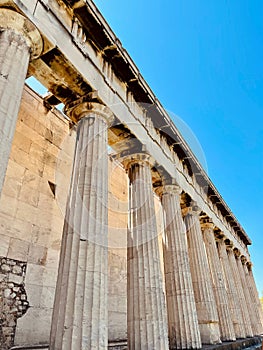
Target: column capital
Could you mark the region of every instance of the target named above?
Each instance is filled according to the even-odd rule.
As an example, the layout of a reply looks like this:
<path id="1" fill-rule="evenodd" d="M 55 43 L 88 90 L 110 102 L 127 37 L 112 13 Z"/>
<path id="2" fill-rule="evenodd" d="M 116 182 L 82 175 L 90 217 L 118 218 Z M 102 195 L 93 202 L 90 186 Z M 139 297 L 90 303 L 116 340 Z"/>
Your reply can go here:
<path id="1" fill-rule="evenodd" d="M 241 252 L 236 248 L 234 248 L 233 251 L 236 258 L 239 259 L 241 258 Z"/>
<path id="2" fill-rule="evenodd" d="M 182 209 L 182 213 L 183 217 L 186 217 L 188 215 L 198 216 L 199 217 L 200 212 L 201 214 L 201 209 L 197 206 L 196 202 L 192 202 L 192 204 Z"/>
<path id="3" fill-rule="evenodd" d="M 252 270 L 253 265 L 251 261 L 247 261 L 247 265 L 249 269 L 250 268 Z"/>
<path id="4" fill-rule="evenodd" d="M 116 159 L 121 162 L 126 170 L 127 171 L 129 170 L 132 165 L 137 164 L 144 165 L 146 164 L 151 167 L 155 166 L 155 159 L 145 151 L 143 150 L 134 150 L 134 154 L 132 150 L 126 150 L 116 155 Z"/>
<path id="5" fill-rule="evenodd" d="M 249 271 L 253 271 L 252 270 L 253 265 L 251 261 L 247 261 L 246 264 Z"/>
<path id="6" fill-rule="evenodd" d="M 224 232 L 217 228 L 214 229 L 215 238 L 217 242 L 221 242 L 221 241 L 225 243 L 224 241 L 226 238 L 225 234 L 224 233 Z"/>
<path id="7" fill-rule="evenodd" d="M 157 195 L 161 198 L 164 194 L 171 194 L 180 195 L 182 191 L 181 187 L 175 184 L 166 184 L 168 185 L 159 186 L 155 188 L 155 191 Z"/>
<path id="8" fill-rule="evenodd" d="M 234 246 L 233 242 L 228 239 L 224 239 L 224 242 L 226 246 L 227 251 L 233 251 L 234 247 Z"/>
<path id="9" fill-rule="evenodd" d="M 87 117 L 91 114 L 97 115 L 103 119 L 109 126 L 113 123 L 114 119 L 114 115 L 108 107 L 97 101 L 94 101 L 94 95 L 98 94 L 93 92 L 83 96 L 76 100 L 67 104 L 64 109 L 64 113 L 68 115 L 76 124 L 83 118 Z"/>
<path id="10" fill-rule="evenodd" d="M 33 23 L 31 22 L 25 17 L 21 14 L 13 10 L 5 8 L 0 8 L 0 31 L 6 30 L 9 31 L 11 35 L 21 36 L 29 49 L 30 55 L 31 60 L 35 59 L 41 55 L 43 48 L 43 41 L 40 33 Z M 12 39 L 17 40 L 15 37 Z"/>
<path id="11" fill-rule="evenodd" d="M 200 221 L 200 223 L 202 231 L 207 230 L 211 230 L 213 233 L 213 230 L 215 226 L 211 219 L 208 217 L 202 217 Z"/>
<path id="12" fill-rule="evenodd" d="M 241 257 L 241 261 L 243 265 L 246 265 L 247 259 L 243 254 Z"/>

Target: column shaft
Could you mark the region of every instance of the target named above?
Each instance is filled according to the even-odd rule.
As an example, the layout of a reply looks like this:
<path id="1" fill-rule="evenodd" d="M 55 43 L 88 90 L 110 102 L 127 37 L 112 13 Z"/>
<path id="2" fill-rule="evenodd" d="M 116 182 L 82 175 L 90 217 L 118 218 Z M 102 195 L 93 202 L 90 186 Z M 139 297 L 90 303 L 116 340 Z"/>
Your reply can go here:
<path id="1" fill-rule="evenodd" d="M 11 10 L 0 8 L 0 195 L 2 190 L 9 158 L 14 134 L 25 80 L 28 68 L 30 57 L 39 55 L 42 49 L 42 40 L 40 35 L 34 26 L 23 16 Z M 34 47 L 38 40 L 38 48 Z"/>
<path id="2" fill-rule="evenodd" d="M 166 289 L 166 294 L 168 317 L 169 339 L 170 349 L 197 349 L 202 347 L 199 329 L 195 302 L 189 260 L 185 225 L 183 221 L 180 204 L 180 191 L 178 187 L 174 186 L 166 186 L 162 189 L 162 194 L 161 198 L 164 211 L 165 233 L 165 239 L 163 243 L 164 262 Z"/>
<path id="3" fill-rule="evenodd" d="M 241 307 L 239 299 L 239 295 L 237 291 L 235 281 L 231 267 L 229 261 L 227 253 L 226 245 L 224 240 L 218 240 L 218 247 L 219 257 L 221 261 L 223 268 L 227 289 L 227 293 L 229 302 L 229 307 L 234 328 L 236 338 L 245 338 L 246 336 L 241 310 Z"/>
<path id="4" fill-rule="evenodd" d="M 239 272 L 236 259 L 234 253 L 232 249 L 228 249 L 228 253 L 229 261 L 232 271 L 232 275 L 235 282 L 235 286 L 238 294 L 239 303 L 241 311 L 240 317 L 242 317 L 243 323 L 243 325 L 245 332 L 246 337 L 252 337 L 253 335 L 251 327 L 250 319 L 244 294 L 240 279 Z"/>
<path id="5" fill-rule="evenodd" d="M 108 344 L 107 273 L 108 275 L 107 258 L 108 187 L 107 125 L 105 119 L 95 112 L 89 113 L 78 123 L 75 153 L 70 191 L 64 226 L 59 269 L 52 323 L 50 346 L 50 350 L 93 349 L 107 349 Z"/>
<path id="6" fill-rule="evenodd" d="M 130 180 L 130 228 L 128 238 L 128 346 L 130 350 L 147 349 L 168 349 L 167 311 L 166 310 L 160 261 L 157 230 L 154 205 L 154 199 L 152 189 L 152 181 L 150 165 L 145 161 L 131 164 L 128 171 Z"/>
<path id="7" fill-rule="evenodd" d="M 244 278 L 246 285 L 247 290 L 248 288 L 248 294 L 250 302 L 250 311 L 252 315 L 253 313 L 253 320 L 254 324 L 252 324 L 252 330 L 254 334 L 254 335 L 258 335 L 262 334 L 263 328 L 262 330 L 261 317 L 260 310 L 258 307 L 257 298 L 259 301 L 259 297 L 255 298 L 254 288 L 253 283 L 251 280 L 247 264 L 246 263 L 242 261 L 243 265 L 243 268 Z"/>
<path id="8" fill-rule="evenodd" d="M 251 265 L 249 265 L 247 264 L 245 268 L 247 281 L 247 286 L 248 284 L 252 300 L 254 304 L 257 319 L 258 329 L 258 333 L 256 334 L 263 334 L 263 312 L 258 293 L 257 289 L 253 275 L 252 269 Z"/>
<path id="9" fill-rule="evenodd" d="M 220 335 L 216 305 L 215 299 L 213 294 L 212 285 L 207 257 L 203 240 L 199 218 L 199 212 L 189 211 L 185 218 L 189 250 L 190 265 L 194 290 L 196 304 L 201 338 L 203 344 L 209 344 L 220 343 Z"/>
<path id="10" fill-rule="evenodd" d="M 219 258 L 215 238 L 213 228 L 209 226 L 207 227 L 205 223 L 203 226 L 203 233 L 205 245 L 212 277 L 213 284 L 213 289 L 216 302 L 219 319 L 219 324 L 221 336 L 221 341 L 236 340 L 235 336 L 234 329 L 231 317 L 225 284 L 222 267 Z"/>
<path id="11" fill-rule="evenodd" d="M 240 278 L 241 286 L 243 290 L 246 305 L 248 312 L 248 314 L 253 335 L 258 335 L 257 330 L 257 321 L 254 307 L 253 302 L 250 296 L 249 287 L 246 282 L 246 278 L 244 268 L 240 257 L 239 255 L 236 259 Z"/>

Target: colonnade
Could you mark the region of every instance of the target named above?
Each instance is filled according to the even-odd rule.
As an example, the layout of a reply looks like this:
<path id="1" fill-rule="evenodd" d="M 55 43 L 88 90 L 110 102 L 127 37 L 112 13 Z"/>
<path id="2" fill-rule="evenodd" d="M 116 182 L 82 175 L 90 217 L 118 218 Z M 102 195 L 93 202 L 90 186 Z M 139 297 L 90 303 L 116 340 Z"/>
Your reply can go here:
<path id="1" fill-rule="evenodd" d="M 130 151 L 118 156 L 127 172 L 130 181 L 129 202 L 130 224 L 128 230 L 127 267 L 127 332 L 129 349 L 199 349 L 204 344 L 219 344 L 224 341 L 234 341 L 240 338 L 252 337 L 262 333 L 261 312 L 255 287 L 252 281 L 251 265 L 221 232 L 216 229 L 211 219 L 204 214 L 194 201 L 185 201 L 181 210 L 182 190 L 174 180 L 164 178 L 161 186 L 154 187 L 163 207 L 165 234 L 163 245 L 164 279 L 162 274 L 160 253 L 154 205 L 154 196 L 151 169 L 154 165 L 154 159 L 146 152 Z M 113 117 L 109 109 L 101 104 L 89 102 L 89 95 L 66 107 L 69 116 L 78 122 L 73 174 L 63 237 L 62 249 L 51 336 L 51 349 L 92 348 L 103 349 L 107 347 L 107 268 L 107 184 L 107 126 Z"/>
<path id="2" fill-rule="evenodd" d="M 161 260 L 154 206 L 154 196 L 151 171 L 154 161 L 150 155 L 143 152 L 135 152 L 121 159 L 130 179 L 129 203 L 130 226 L 128 230 L 128 253 L 127 290 L 128 306 L 127 315 L 128 349 L 199 349 L 204 344 L 214 344 L 262 334 L 262 314 L 250 263 L 221 231 L 217 229 L 212 222 L 193 201 L 187 201 L 181 206 L 181 195 L 183 191 L 174 180 L 163 177 L 163 183 L 154 189 L 160 198 L 163 210 L 165 232 L 163 246 L 164 278 L 161 269 Z M 101 103 L 92 101 L 88 95 L 66 106 L 65 113 L 77 123 L 77 134 L 72 176 L 63 232 L 60 261 L 51 331 L 50 350 L 81 349 L 106 349 L 108 344 L 107 295 L 108 291 L 107 280 L 108 271 L 107 260 L 108 175 L 107 130 L 114 118 L 110 110 Z M 41 55 L 42 41 L 39 32 L 25 17 L 11 10 L 0 9 L 0 125 L 1 129 L 0 148 L 0 191 L 3 183 L 29 60 Z"/>

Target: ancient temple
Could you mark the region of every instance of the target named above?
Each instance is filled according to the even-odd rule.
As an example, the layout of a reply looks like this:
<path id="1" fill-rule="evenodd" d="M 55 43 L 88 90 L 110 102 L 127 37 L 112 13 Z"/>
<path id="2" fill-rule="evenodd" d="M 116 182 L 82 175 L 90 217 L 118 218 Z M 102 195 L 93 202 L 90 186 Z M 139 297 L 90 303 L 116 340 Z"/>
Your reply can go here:
<path id="1" fill-rule="evenodd" d="M 260 344 L 263 331 L 263 316 L 252 271 L 252 264 L 248 249 L 251 241 L 205 172 L 174 124 L 101 14 L 91 0 L 0 0 L 0 192 L 0 349 L 100 350 L 108 348 L 138 350 L 198 349 L 213 345 L 219 348 L 223 344 L 229 348 L 234 344 L 242 348 Z M 33 77 L 49 90 L 44 98 L 24 84 L 28 77 Z M 64 103 L 63 113 L 55 107 Z"/>

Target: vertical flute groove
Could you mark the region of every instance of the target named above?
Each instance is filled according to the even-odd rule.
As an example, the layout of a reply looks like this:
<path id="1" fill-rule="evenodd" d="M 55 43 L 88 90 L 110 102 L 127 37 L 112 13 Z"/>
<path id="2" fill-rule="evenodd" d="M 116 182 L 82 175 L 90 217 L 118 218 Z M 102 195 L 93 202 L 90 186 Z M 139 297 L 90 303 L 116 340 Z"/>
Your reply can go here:
<path id="1" fill-rule="evenodd" d="M 226 284 L 227 288 L 227 292 L 229 303 L 229 307 L 232 320 L 234 328 L 236 338 L 245 338 L 246 336 L 243 320 L 241 312 L 241 308 L 237 291 L 234 279 L 228 257 L 227 250 L 225 242 L 222 239 L 218 241 L 218 249 L 219 257 L 221 261 L 223 269 Z"/>
<path id="2" fill-rule="evenodd" d="M 196 349 L 201 348 L 201 339 L 199 329 L 192 282 L 188 254 L 188 250 L 186 236 L 186 231 L 181 212 L 180 203 L 180 190 L 177 186 L 167 185 L 160 189 L 161 200 L 163 205 L 165 229 L 165 239 L 163 243 L 164 262 L 166 294 L 168 317 L 169 343 L 171 349 Z"/>
<path id="3" fill-rule="evenodd" d="M 133 245 L 128 247 L 128 335 L 128 346 L 130 350 L 145 349 L 168 349 L 168 339 L 166 309 L 164 296 L 159 252 L 158 237 L 154 206 L 154 200 L 151 182 L 151 172 L 149 164 L 145 161 L 131 164 L 128 171 L 131 184 L 130 205 L 131 224 L 128 241 Z"/>
<path id="4" fill-rule="evenodd" d="M 252 337 L 253 335 L 251 327 L 250 320 L 244 295 L 243 290 L 241 283 L 236 259 L 234 253 L 232 249 L 228 249 L 227 251 L 230 265 L 232 270 L 232 275 L 234 279 L 235 285 L 237 292 L 241 312 L 240 317 L 242 317 L 245 334 L 246 337 Z"/>
<path id="5" fill-rule="evenodd" d="M 189 249 L 190 266 L 192 277 L 194 292 L 201 338 L 203 344 L 221 343 L 216 304 L 212 288 L 212 284 L 207 257 L 203 240 L 199 218 L 199 211 L 193 211 L 189 208 L 186 216 L 185 217 L 185 222 L 187 230 L 187 234 Z"/>
<path id="6" fill-rule="evenodd" d="M 203 223 L 203 234 L 211 273 L 213 282 L 213 289 L 218 311 L 220 332 L 222 341 L 235 340 L 235 336 L 234 329 L 229 308 L 229 303 L 226 290 L 222 267 L 219 258 L 213 229 L 209 223 Z"/>
<path id="7" fill-rule="evenodd" d="M 108 210 L 107 206 L 108 188 L 107 124 L 107 122 L 95 112 L 90 112 L 80 120 L 77 130 L 77 135 L 71 185 L 66 220 L 64 226 L 62 247 L 59 272 L 57 287 L 54 310 L 58 315 L 53 314 L 51 337 L 51 350 L 69 350 L 73 348 L 83 349 L 107 349 L 108 344 L 107 285 L 107 236 Z"/>

